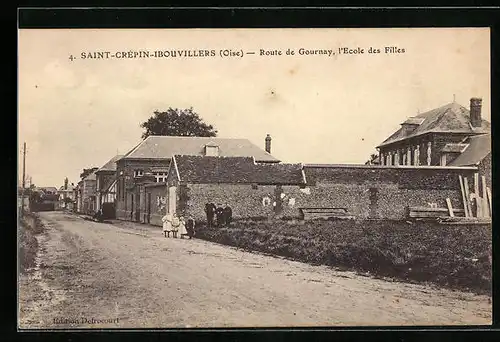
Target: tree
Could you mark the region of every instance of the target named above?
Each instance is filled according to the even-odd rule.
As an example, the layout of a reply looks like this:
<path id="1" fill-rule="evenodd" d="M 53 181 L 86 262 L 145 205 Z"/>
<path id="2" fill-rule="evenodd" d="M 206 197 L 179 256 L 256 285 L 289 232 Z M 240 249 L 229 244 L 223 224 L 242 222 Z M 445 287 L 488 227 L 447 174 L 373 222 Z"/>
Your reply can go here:
<path id="1" fill-rule="evenodd" d="M 365 161 L 365 165 L 370 165 L 379 164 L 378 157 L 378 155 L 374 153 L 370 155 L 370 159 L 366 162 Z"/>
<path id="2" fill-rule="evenodd" d="M 80 174 L 80 178 L 83 179 L 98 169 L 97 167 L 94 167 L 86 169 L 84 168 L 82 173 Z"/>
<path id="3" fill-rule="evenodd" d="M 142 135 L 143 140 L 150 135 L 171 136 L 185 136 L 208 137 L 213 137 L 217 136 L 217 132 L 212 125 L 206 124 L 192 108 L 186 109 L 168 108 L 168 110 L 164 112 L 155 111 L 151 117 L 139 126 L 145 130 Z"/>

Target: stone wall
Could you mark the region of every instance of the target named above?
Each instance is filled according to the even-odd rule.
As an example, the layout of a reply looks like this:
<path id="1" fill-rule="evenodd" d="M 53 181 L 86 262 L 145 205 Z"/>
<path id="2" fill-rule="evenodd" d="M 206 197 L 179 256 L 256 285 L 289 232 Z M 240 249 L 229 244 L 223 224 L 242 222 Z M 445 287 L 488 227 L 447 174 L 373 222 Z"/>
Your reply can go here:
<path id="1" fill-rule="evenodd" d="M 446 209 L 446 198 L 450 198 L 454 208 L 462 208 L 462 200 L 458 178 L 459 174 L 471 178 L 475 170 L 469 169 L 437 168 L 355 167 L 339 166 L 337 167 L 306 167 L 305 172 L 308 183 L 307 187 L 292 186 L 217 184 L 186 184 L 185 194 L 179 197 L 179 202 L 185 202 L 185 210 L 179 210 L 183 214 L 190 213 L 198 220 L 205 220 L 204 207 L 205 203 L 228 204 L 233 208 L 233 218 L 265 218 L 274 216 L 292 218 L 300 217 L 299 208 L 346 208 L 348 212 L 360 218 L 405 219 L 408 206 L 428 206 L 435 205 Z M 280 209 L 275 210 L 274 201 Z M 266 196 L 270 200 L 265 203 Z M 184 208 L 180 204 L 177 208 Z"/>

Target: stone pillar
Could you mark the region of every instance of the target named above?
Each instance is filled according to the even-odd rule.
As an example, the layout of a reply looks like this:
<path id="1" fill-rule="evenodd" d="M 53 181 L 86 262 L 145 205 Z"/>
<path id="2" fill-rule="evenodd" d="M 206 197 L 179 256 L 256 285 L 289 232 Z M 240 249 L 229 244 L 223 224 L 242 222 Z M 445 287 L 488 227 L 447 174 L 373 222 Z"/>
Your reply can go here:
<path id="1" fill-rule="evenodd" d="M 392 152 L 388 152 L 386 165 L 391 166 L 392 164 Z"/>
<path id="2" fill-rule="evenodd" d="M 419 166 L 420 148 L 420 145 L 417 145 L 415 151 L 415 155 L 414 160 L 415 158 L 414 164 L 417 166 Z"/>
<path id="3" fill-rule="evenodd" d="M 395 159 L 394 164 L 397 166 L 399 166 L 399 149 L 395 151 Z"/>
<path id="4" fill-rule="evenodd" d="M 100 192 L 98 192 L 96 197 L 97 199 L 96 205 L 96 209 L 97 211 L 101 209 L 101 206 L 102 196 Z"/>
<path id="5" fill-rule="evenodd" d="M 379 157 L 380 163 L 380 165 L 385 165 L 385 155 L 382 153 L 381 152 Z"/>
<path id="6" fill-rule="evenodd" d="M 412 165 L 411 154 L 411 147 L 408 147 L 407 150 L 406 164 L 408 165 Z"/>
<path id="7" fill-rule="evenodd" d="M 407 165 L 407 156 L 404 150 L 402 150 L 402 165 Z"/>
<path id="8" fill-rule="evenodd" d="M 429 141 L 427 144 L 427 165 L 431 166 L 431 147 L 432 143 Z"/>

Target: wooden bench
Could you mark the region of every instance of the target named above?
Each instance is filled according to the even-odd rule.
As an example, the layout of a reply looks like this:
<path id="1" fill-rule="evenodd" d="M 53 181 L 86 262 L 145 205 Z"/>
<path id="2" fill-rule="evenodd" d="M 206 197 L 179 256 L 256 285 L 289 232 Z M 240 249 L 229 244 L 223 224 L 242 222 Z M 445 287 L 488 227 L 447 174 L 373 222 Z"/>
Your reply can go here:
<path id="1" fill-rule="evenodd" d="M 336 207 L 328 208 L 321 207 L 323 208 L 299 208 L 300 213 L 303 220 L 321 219 L 328 219 L 332 218 L 339 219 L 354 219 L 355 217 L 349 214 L 347 208 L 340 208 Z"/>
<path id="2" fill-rule="evenodd" d="M 408 207 L 408 217 L 414 219 L 434 219 L 446 217 L 450 217 L 448 208 L 443 208 L 421 207 Z M 465 213 L 464 209 L 453 209 L 453 215 L 460 217 L 464 217 Z"/>

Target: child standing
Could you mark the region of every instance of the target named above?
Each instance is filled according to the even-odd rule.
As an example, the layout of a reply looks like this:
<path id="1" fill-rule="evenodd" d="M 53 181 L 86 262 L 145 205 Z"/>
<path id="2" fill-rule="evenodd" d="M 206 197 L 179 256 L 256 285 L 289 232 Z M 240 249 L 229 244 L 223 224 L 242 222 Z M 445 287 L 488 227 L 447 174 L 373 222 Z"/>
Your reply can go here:
<path id="1" fill-rule="evenodd" d="M 169 236 L 169 235 L 172 230 L 172 216 L 171 214 L 167 212 L 165 216 L 162 217 L 163 227 L 163 232 L 165 237 Z"/>
<path id="2" fill-rule="evenodd" d="M 182 239 L 185 235 L 189 235 L 187 233 L 186 227 L 186 223 L 184 217 L 180 217 L 179 232 L 180 238 Z"/>
<path id="3" fill-rule="evenodd" d="M 177 232 L 179 231 L 180 223 L 179 217 L 174 213 L 173 215 L 172 222 L 172 229 L 173 237 L 176 238 L 177 238 Z"/>

